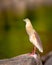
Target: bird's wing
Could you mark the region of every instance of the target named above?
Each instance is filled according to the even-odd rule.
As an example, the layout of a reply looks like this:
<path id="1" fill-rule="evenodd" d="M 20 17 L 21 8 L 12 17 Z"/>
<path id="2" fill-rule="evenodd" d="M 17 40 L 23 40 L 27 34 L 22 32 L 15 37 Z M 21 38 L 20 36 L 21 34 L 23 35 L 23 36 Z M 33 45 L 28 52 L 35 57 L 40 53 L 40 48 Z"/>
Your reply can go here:
<path id="1" fill-rule="evenodd" d="M 40 52 L 43 52 L 43 49 L 41 41 L 39 36 L 36 31 L 35 33 L 34 31 L 34 33 L 31 37 L 30 41 L 38 48 Z"/>

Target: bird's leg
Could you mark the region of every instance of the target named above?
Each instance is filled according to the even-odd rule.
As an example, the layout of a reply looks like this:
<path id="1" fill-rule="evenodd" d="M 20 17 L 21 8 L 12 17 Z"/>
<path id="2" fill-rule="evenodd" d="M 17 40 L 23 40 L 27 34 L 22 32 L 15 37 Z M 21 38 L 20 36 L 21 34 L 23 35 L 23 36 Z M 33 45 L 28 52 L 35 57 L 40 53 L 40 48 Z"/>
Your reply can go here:
<path id="1" fill-rule="evenodd" d="M 33 51 L 29 54 L 31 56 L 35 54 L 36 54 L 36 47 L 33 47 Z"/>
<path id="2" fill-rule="evenodd" d="M 32 55 L 33 53 L 33 56 L 36 52 L 36 47 L 33 47 Z"/>

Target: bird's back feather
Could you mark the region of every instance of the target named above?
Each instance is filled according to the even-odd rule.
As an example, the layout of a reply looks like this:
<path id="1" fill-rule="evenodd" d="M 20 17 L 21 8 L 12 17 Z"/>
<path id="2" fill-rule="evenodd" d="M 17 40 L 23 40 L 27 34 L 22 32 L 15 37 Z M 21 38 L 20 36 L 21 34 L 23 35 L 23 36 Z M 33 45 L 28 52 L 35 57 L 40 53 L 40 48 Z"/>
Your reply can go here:
<path id="1" fill-rule="evenodd" d="M 30 36 L 30 41 L 37 47 L 40 52 L 43 52 L 43 49 L 41 41 L 39 35 L 38 36 L 37 32 L 33 32 L 35 33 Z"/>

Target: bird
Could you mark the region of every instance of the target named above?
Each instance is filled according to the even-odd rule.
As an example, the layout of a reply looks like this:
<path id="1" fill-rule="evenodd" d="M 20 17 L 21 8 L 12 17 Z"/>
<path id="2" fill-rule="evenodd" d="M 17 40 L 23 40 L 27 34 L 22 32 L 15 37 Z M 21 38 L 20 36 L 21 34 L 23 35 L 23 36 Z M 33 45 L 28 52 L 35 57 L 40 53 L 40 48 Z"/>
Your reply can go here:
<path id="1" fill-rule="evenodd" d="M 30 20 L 30 19 L 27 18 L 22 20 L 27 24 L 25 25 L 26 31 L 29 37 L 29 41 L 34 45 L 33 49 L 32 54 L 35 54 L 37 49 L 42 53 L 43 53 L 43 48 L 42 43 L 38 34 L 35 29 L 34 29 Z"/>

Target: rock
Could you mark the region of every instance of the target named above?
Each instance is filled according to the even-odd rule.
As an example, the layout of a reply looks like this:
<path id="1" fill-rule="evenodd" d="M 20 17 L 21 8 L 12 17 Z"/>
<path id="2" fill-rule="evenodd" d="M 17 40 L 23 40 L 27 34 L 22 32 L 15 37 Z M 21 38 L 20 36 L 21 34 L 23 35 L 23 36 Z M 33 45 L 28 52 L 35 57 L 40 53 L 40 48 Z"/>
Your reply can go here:
<path id="1" fill-rule="evenodd" d="M 50 52 L 44 56 L 42 57 L 42 61 L 44 65 L 52 65 L 52 51 Z"/>
<path id="2" fill-rule="evenodd" d="M 34 56 L 33 56 L 28 53 L 29 54 L 25 54 L 17 56 L 13 58 L 8 59 L 0 60 L 0 65 L 42 65 L 42 64 L 39 54 L 34 54 Z"/>
<path id="3" fill-rule="evenodd" d="M 52 57 L 50 57 L 45 63 L 44 65 L 52 65 Z"/>

